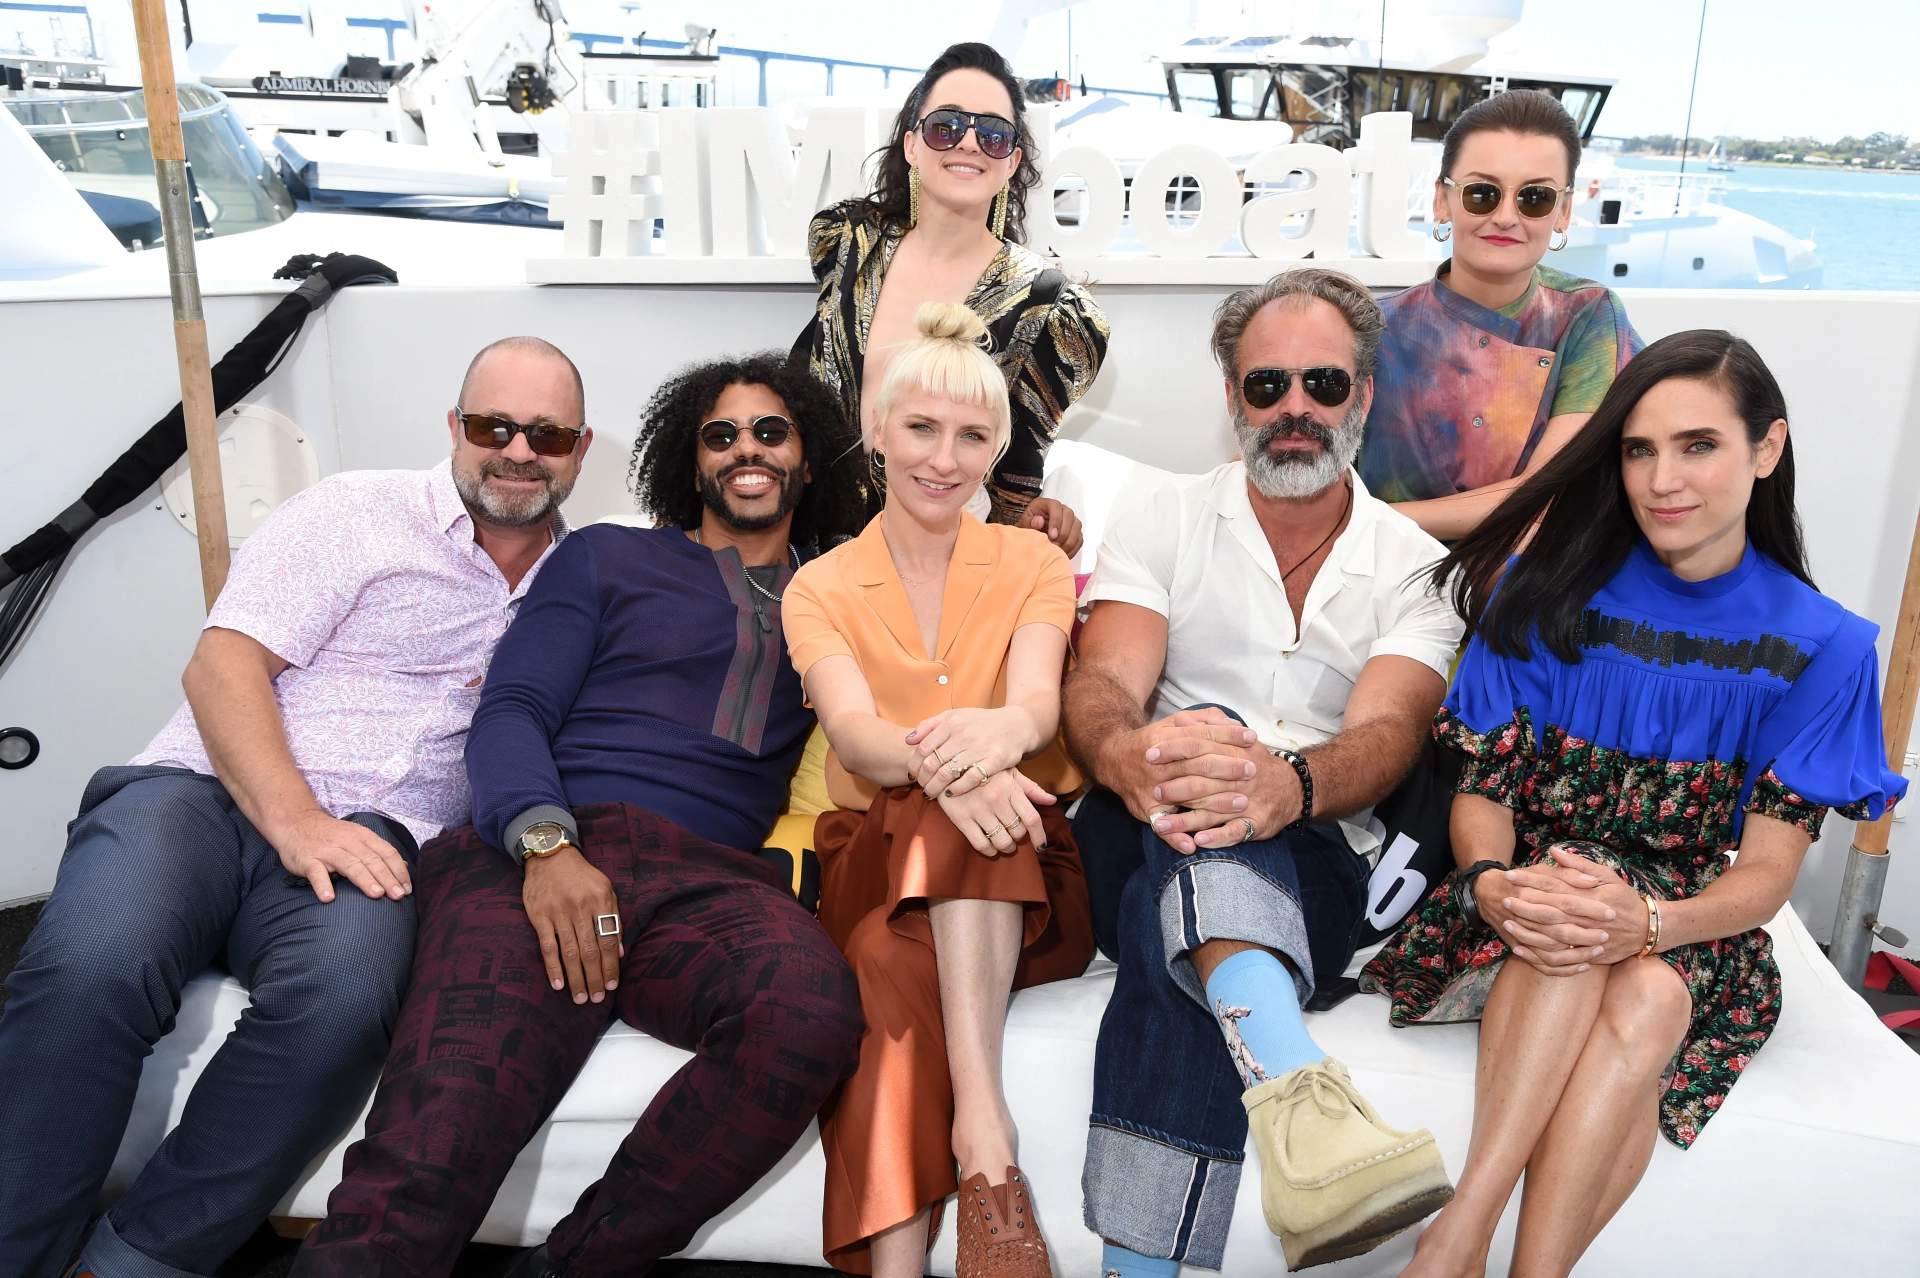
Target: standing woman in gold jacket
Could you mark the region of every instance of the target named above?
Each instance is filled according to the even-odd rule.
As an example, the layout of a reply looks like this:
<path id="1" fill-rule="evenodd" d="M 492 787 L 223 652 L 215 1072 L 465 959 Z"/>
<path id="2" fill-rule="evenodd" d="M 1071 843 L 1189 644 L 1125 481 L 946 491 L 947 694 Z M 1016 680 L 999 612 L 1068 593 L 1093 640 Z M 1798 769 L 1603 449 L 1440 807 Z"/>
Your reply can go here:
<path id="1" fill-rule="evenodd" d="M 872 193 L 824 209 L 810 223 L 809 250 L 820 291 L 815 316 L 794 345 L 794 356 L 839 396 L 850 420 L 867 433 L 867 407 L 894 352 L 916 337 L 915 316 L 926 301 L 961 303 L 979 315 L 988 327 L 991 353 L 1007 380 L 1013 427 L 1011 444 L 982 487 L 977 515 L 985 521 L 1043 529 L 1070 557 L 1080 548 L 1079 520 L 1058 502 L 1039 498 L 1044 458 L 1066 410 L 1086 391 L 1099 370 L 1110 334 L 1106 318 L 1085 289 L 1021 243 L 1028 198 L 1038 178 L 1020 85 L 998 51 L 983 43 L 952 45 L 930 66 L 897 117 Z"/>

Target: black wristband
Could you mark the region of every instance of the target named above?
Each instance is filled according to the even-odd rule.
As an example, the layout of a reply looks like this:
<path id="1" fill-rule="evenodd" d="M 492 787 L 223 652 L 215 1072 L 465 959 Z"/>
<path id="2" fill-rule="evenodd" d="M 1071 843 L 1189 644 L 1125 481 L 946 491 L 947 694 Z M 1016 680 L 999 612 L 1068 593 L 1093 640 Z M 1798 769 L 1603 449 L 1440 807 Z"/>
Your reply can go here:
<path id="1" fill-rule="evenodd" d="M 1452 876 L 1452 891 L 1454 902 L 1471 926 L 1478 927 L 1488 927 L 1481 915 L 1474 886 L 1478 876 L 1490 870 L 1509 870 L 1511 866 L 1494 860 L 1483 860 L 1461 869 L 1457 869 Z"/>
<path id="2" fill-rule="evenodd" d="M 1312 819 L 1314 806 L 1314 782 L 1307 759 L 1300 753 L 1282 746 L 1274 752 L 1292 767 L 1298 776 L 1302 790 L 1301 809 L 1299 817 L 1285 828 L 1289 829 L 1309 823 Z"/>

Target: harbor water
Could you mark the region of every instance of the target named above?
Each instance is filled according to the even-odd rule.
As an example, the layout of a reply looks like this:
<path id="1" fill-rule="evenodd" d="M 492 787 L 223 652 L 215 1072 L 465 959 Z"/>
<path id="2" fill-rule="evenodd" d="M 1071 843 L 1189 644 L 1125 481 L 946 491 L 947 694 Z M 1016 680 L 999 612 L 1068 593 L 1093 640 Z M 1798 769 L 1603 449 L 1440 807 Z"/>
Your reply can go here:
<path id="1" fill-rule="evenodd" d="M 1726 174 L 1725 205 L 1766 221 L 1796 236 L 1814 238 L 1825 267 L 1822 288 L 1834 290 L 1920 290 L 1920 172 L 1858 172 L 1799 165 L 1739 164 Z M 1677 159 L 1623 155 L 1617 162 L 1621 168 L 1674 173 L 1681 166 Z M 1689 159 L 1688 172 L 1706 172 L 1704 158 Z"/>

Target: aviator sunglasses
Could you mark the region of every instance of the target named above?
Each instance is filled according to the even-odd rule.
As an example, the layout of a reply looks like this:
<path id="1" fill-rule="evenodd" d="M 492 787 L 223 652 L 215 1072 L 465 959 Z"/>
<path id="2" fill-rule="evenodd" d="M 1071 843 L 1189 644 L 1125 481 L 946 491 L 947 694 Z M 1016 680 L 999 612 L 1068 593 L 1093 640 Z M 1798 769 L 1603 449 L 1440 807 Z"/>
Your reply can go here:
<path id="1" fill-rule="evenodd" d="M 1444 177 L 1441 182 L 1460 191 L 1463 210 L 1475 216 L 1489 216 L 1500 207 L 1505 194 L 1505 188 L 1491 181 L 1476 181 L 1463 184 Z M 1522 216 L 1535 220 L 1547 217 L 1553 213 L 1562 194 L 1570 192 L 1572 188 L 1557 188 L 1541 183 L 1522 185 L 1515 193 L 1516 207 Z"/>
<path id="2" fill-rule="evenodd" d="M 776 414 L 758 416 L 745 428 L 766 448 L 778 448 L 796 428 L 787 418 Z M 717 419 L 703 424 L 699 433 L 700 440 L 710 452 L 724 453 L 733 447 L 743 428 L 731 420 Z"/>
<path id="3" fill-rule="evenodd" d="M 1280 402 L 1288 394 L 1294 372 L 1298 372 L 1303 390 L 1315 401 L 1330 408 L 1344 404 L 1351 394 L 1353 383 L 1352 375 L 1340 367 L 1323 366 L 1294 370 L 1271 368 L 1251 370 L 1243 379 L 1242 393 L 1246 403 L 1255 409 L 1267 409 Z"/>
<path id="4" fill-rule="evenodd" d="M 492 450 L 504 449 L 510 444 L 515 434 L 524 434 L 529 447 L 537 456 L 560 457 L 572 454 L 585 428 L 572 428 L 546 423 L 522 424 L 500 417 L 482 414 L 468 414 L 456 406 L 454 413 L 462 422 L 467 440 L 476 446 Z"/>
<path id="5" fill-rule="evenodd" d="M 970 113 L 951 108 L 942 108 L 927 113 L 910 127 L 918 130 L 925 144 L 935 151 L 948 151 L 960 145 L 970 127 L 975 133 L 980 151 L 993 159 L 1005 159 L 1012 153 L 1017 141 L 1017 126 L 997 115 Z"/>

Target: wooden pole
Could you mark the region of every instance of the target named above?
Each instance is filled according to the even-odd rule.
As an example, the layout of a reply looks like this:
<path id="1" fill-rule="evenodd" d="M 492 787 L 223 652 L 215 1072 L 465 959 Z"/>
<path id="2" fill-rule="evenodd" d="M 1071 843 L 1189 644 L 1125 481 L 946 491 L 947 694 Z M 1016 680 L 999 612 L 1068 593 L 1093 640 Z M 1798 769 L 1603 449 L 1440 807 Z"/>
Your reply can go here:
<path id="1" fill-rule="evenodd" d="M 1849 985 L 1861 985 L 1875 933 L 1889 859 L 1888 847 L 1893 815 L 1891 807 L 1877 822 L 1858 824 L 1842 883 L 1829 950 L 1830 960 Z M 1920 525 L 1917 521 L 1888 663 L 1883 698 L 1883 729 L 1890 768 L 1897 773 L 1902 771 L 1920 689 Z"/>
<path id="2" fill-rule="evenodd" d="M 1920 521 L 1917 521 L 1895 632 L 1889 656 L 1883 702 L 1883 725 L 1890 766 L 1895 773 L 1901 772 L 1920 694 Z M 1859 827 L 1854 846 L 1871 856 L 1887 854 L 1892 818 L 1891 810 L 1875 822 Z"/>
<path id="3" fill-rule="evenodd" d="M 231 559 L 210 369 L 210 357 L 198 283 L 188 176 L 164 0 L 132 0 L 152 152 L 154 161 L 169 274 L 176 351 L 198 537 L 204 600 L 209 611 L 224 584 Z"/>

